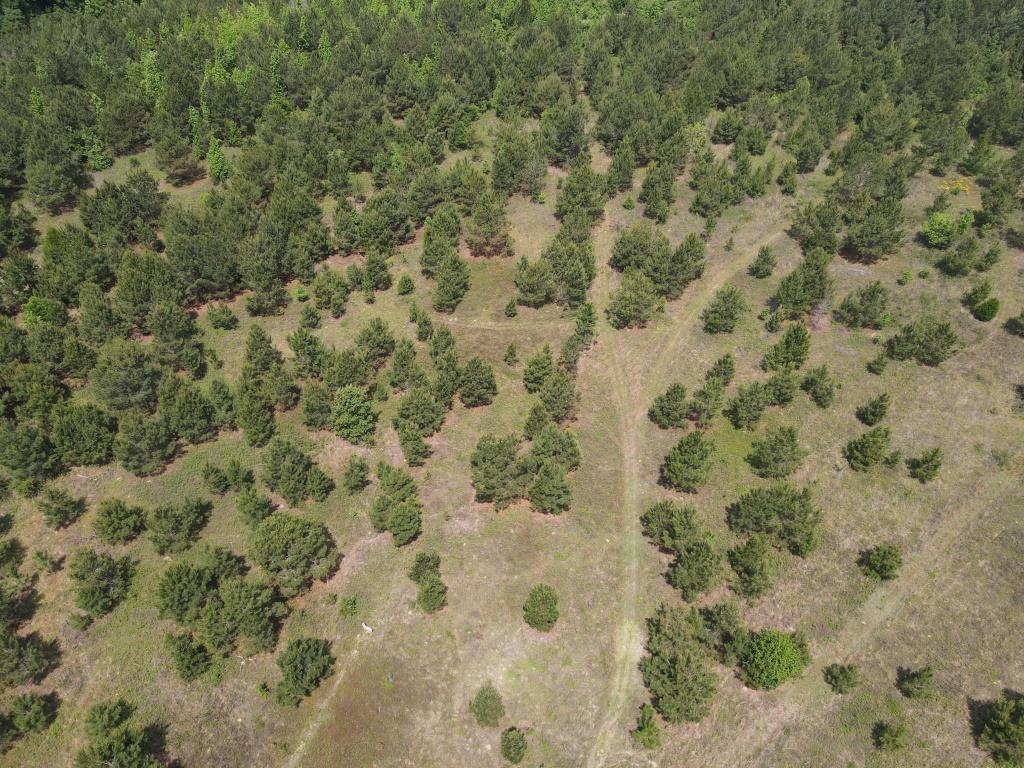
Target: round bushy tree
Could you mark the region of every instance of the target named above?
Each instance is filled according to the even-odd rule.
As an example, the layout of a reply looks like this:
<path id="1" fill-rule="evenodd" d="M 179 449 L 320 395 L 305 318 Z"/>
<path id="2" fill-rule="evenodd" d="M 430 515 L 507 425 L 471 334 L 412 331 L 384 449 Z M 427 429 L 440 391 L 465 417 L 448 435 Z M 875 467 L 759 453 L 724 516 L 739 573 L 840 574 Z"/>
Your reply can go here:
<path id="1" fill-rule="evenodd" d="M 753 634 L 740 657 L 741 674 L 745 683 L 752 688 L 763 690 L 770 690 L 791 679 L 798 677 L 810 663 L 810 653 L 805 639 L 797 633 L 787 633 L 772 629 L 767 629 Z"/>

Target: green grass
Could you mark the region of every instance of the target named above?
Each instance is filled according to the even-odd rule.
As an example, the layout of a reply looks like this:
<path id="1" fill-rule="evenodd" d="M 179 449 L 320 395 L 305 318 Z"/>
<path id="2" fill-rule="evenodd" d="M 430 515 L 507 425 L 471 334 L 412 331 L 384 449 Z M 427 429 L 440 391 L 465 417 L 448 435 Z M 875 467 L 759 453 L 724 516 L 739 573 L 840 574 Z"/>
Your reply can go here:
<path id="1" fill-rule="evenodd" d="M 798 628 L 808 635 L 815 662 L 802 678 L 768 694 L 747 691 L 729 669 L 719 668 L 720 692 L 704 725 L 663 727 L 663 747 L 651 757 L 660 765 L 855 765 L 976 766 L 984 763 L 970 736 L 965 699 L 991 697 L 1024 674 L 1018 647 L 1023 624 L 1016 593 L 1020 572 L 1019 484 L 1024 421 L 1012 413 L 1010 383 L 1020 379 L 1020 343 L 993 324 L 976 323 L 958 304 L 966 282 L 932 274 L 897 286 L 900 273 L 918 274 L 935 256 L 909 239 L 898 254 L 869 268 L 835 259 L 836 298 L 876 278 L 892 289 L 898 323 L 927 310 L 952 318 L 966 348 L 936 370 L 895 362 L 879 377 L 863 369 L 887 333 L 850 331 L 823 315 L 813 322 L 810 367 L 825 363 L 843 382 L 830 409 L 819 409 L 801 391 L 786 409 L 770 408 L 754 431 L 736 431 L 720 416 L 709 433 L 717 452 L 710 480 L 696 495 L 673 494 L 656 485 L 658 465 L 683 430 L 660 430 L 645 417 L 650 401 L 675 379 L 694 392 L 712 361 L 729 351 L 737 360 L 736 385 L 765 377 L 758 362 L 775 339 L 755 317 L 800 253 L 784 231 L 796 201 L 773 193 L 727 212 L 708 242 L 708 270 L 646 330 L 614 331 L 601 319 L 597 343 L 580 361 L 578 433 L 584 464 L 573 476 L 573 507 L 561 517 L 542 517 L 520 503 L 500 512 L 473 501 L 468 459 L 481 434 L 518 433 L 535 398 L 522 389 L 521 369 L 501 362 L 507 343 L 515 341 L 521 361 L 548 342 L 556 349 L 573 328 L 573 318 L 552 305 L 507 319 L 502 310 L 512 294 L 515 258 L 471 261 L 471 291 L 452 315 L 431 315 L 456 333 L 462 360 L 479 354 L 495 366 L 500 394 L 489 408 L 455 408 L 436 437 L 426 466 L 413 471 L 424 503 L 423 536 L 404 550 L 373 531 L 365 514 L 376 489 L 302 505 L 299 513 L 327 524 L 345 557 L 336 575 L 293 602 L 281 640 L 310 633 L 333 640 L 337 673 L 297 709 L 281 709 L 256 689 L 279 678 L 272 654 L 226 660 L 219 681 L 179 682 L 163 647 L 163 635 L 175 625 L 158 619 L 151 592 L 170 559 L 158 557 L 144 539 L 119 549 L 139 559 L 139 574 L 130 600 L 82 634 L 66 625 L 73 601 L 66 572 L 41 577 L 42 606 L 28 627 L 61 639 L 63 663 L 41 688 L 60 691 L 63 706 L 52 730 L 16 743 L 0 766 L 58 765 L 82 743 L 81 715 L 90 704 L 119 693 L 131 697 L 143 716 L 167 723 L 170 753 L 187 765 L 339 765 L 404 765 L 499 766 L 498 730 L 475 726 L 467 701 L 486 679 L 495 680 L 509 713 L 501 724 L 529 728 L 531 767 L 649 765 L 629 742 L 637 706 L 647 699 L 635 664 L 642 654 L 642 623 L 660 601 L 680 602 L 662 576 L 667 561 L 639 533 L 638 515 L 653 500 L 671 497 L 694 504 L 725 547 L 736 541 L 725 525 L 724 508 L 747 488 L 761 484 L 744 461 L 752 439 L 774 425 L 796 425 L 808 456 L 791 479 L 811 486 L 826 515 L 819 549 L 805 560 L 780 553 L 774 590 L 742 607 L 749 626 Z M 191 494 L 206 497 L 199 478 L 205 461 L 259 460 L 237 432 L 187 450 L 163 475 L 140 480 L 116 467 L 74 470 L 58 484 L 87 497 L 91 512 L 64 532 L 45 530 L 32 502 L 17 501 L 15 536 L 59 555 L 98 543 L 90 526 L 98 501 L 114 495 L 147 506 Z M 844 443 L 862 431 L 853 409 L 880 392 L 890 393 L 893 445 L 909 455 L 939 444 L 947 456 L 938 480 L 921 487 L 902 468 L 853 473 L 840 455 Z M 414 277 L 414 294 L 381 293 L 372 306 L 354 294 L 342 319 L 325 317 L 317 334 L 327 345 L 346 347 L 372 316 L 384 317 L 396 334 L 414 338 L 407 316 L 411 300 L 429 309 L 432 285 L 418 273 L 419 238 L 395 255 L 392 271 Z M 376 446 L 356 449 L 329 433 L 308 434 L 297 410 L 279 416 L 280 432 L 300 439 L 334 478 L 352 453 L 403 464 L 390 419 L 399 397 L 384 402 Z M 278 316 L 255 320 L 244 313 L 244 295 L 232 303 L 242 324 L 228 333 L 199 323 L 228 380 L 236 378 L 248 329 L 258 321 L 284 353 L 302 307 L 294 301 Z M 508 208 L 516 254 L 536 258 L 555 233 L 556 172 L 551 171 L 542 204 L 514 197 Z M 593 235 L 599 273 L 591 294 L 601 312 L 619 278 L 605 265 L 618 232 L 642 217 L 642 206 L 626 212 L 621 201 L 639 192 L 640 173 L 632 191 L 613 197 Z M 415 586 L 405 575 L 416 551 L 438 549 L 450 604 L 430 617 L 415 608 Z M 720 286 L 740 287 L 752 308 L 731 335 L 703 333 L 698 315 Z M 906 562 L 896 582 L 869 583 L 855 566 L 859 550 L 883 541 L 900 543 Z M 246 552 L 249 537 L 229 495 L 217 498 L 203 541 Z M 559 594 L 562 616 L 551 634 L 529 630 L 520 611 L 530 586 L 550 583 Z M 904 701 L 894 689 L 896 667 L 934 663 L 939 682 L 934 700 Z M 900 713 L 910 725 L 912 747 L 898 759 L 880 754 L 869 742 L 872 723 Z M 991 277 L 1007 307 L 1020 307 L 1024 253 L 1008 248 Z M 834 697 L 821 679 L 821 668 L 835 661 L 857 663 L 866 680 L 852 695 Z M 665 231 L 673 246 L 704 224 L 686 210 L 692 197 L 683 176 Z M 941 180 L 922 175 L 911 182 L 908 234 L 915 231 Z M 780 259 L 773 277 L 755 281 L 745 269 L 766 242 Z M 343 618 L 328 595 L 361 594 L 360 617 Z M 822 194 L 823 175 L 801 178 L 798 201 Z M 488 159 L 494 117 L 484 117 L 480 158 Z M 184 201 L 197 199 L 203 184 L 171 193 Z M 126 173 L 127 161 L 118 160 L 107 176 Z M 955 205 L 978 204 L 975 190 Z M 707 600 L 728 597 L 721 586 Z"/>

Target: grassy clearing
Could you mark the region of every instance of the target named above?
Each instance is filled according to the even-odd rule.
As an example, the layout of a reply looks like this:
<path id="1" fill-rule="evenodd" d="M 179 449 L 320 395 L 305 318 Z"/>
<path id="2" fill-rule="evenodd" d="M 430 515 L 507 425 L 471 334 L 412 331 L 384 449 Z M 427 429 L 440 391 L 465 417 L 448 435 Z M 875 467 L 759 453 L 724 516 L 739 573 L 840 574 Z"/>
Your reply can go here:
<path id="1" fill-rule="evenodd" d="M 80 744 L 83 709 L 117 692 L 130 695 L 145 716 L 169 725 L 169 751 L 187 765 L 286 765 L 290 768 L 347 765 L 501 766 L 497 731 L 474 724 L 467 703 L 482 682 L 493 679 L 506 703 L 505 721 L 529 729 L 528 766 L 759 765 L 982 765 L 969 731 L 967 700 L 989 698 L 1024 675 L 1019 653 L 1020 491 L 1024 421 L 1012 412 L 1011 384 L 1024 378 L 1018 339 L 972 319 L 958 303 L 966 281 L 941 277 L 925 249 L 909 240 L 898 256 L 870 267 L 834 261 L 837 297 L 876 278 L 894 290 L 897 323 L 928 309 L 952 318 L 966 348 L 937 370 L 894 363 L 879 377 L 864 371 L 884 333 L 852 332 L 822 316 L 813 324 L 810 366 L 827 364 L 844 382 L 829 410 L 818 409 L 802 392 L 786 409 L 770 409 L 754 433 L 735 430 L 720 417 L 710 435 L 718 451 L 710 482 L 692 500 L 705 523 L 731 544 L 723 509 L 756 480 L 744 460 L 753 436 L 774 425 L 796 425 L 809 455 L 793 479 L 811 485 L 827 516 L 822 544 L 806 561 L 782 555 L 773 591 L 742 608 L 750 626 L 800 628 L 810 639 L 815 664 L 802 678 L 772 693 L 754 693 L 724 669 L 711 716 L 700 725 L 663 728 L 663 747 L 652 755 L 638 753 L 627 736 L 645 692 L 639 678 L 643 621 L 660 601 L 680 598 L 663 580 L 664 560 L 640 535 L 637 517 L 650 502 L 673 495 L 656 485 L 658 463 L 681 432 L 660 430 L 646 419 L 647 406 L 674 379 L 694 390 L 711 362 L 728 351 L 737 358 L 737 384 L 764 377 L 757 364 L 773 340 L 755 316 L 800 252 L 784 230 L 795 202 L 774 194 L 729 211 L 708 242 L 708 270 L 646 330 L 615 332 L 602 322 L 597 343 L 580 364 L 578 433 L 585 463 L 573 477 L 574 507 L 560 518 L 538 516 L 521 503 L 501 512 L 473 501 L 468 459 L 481 434 L 518 432 L 534 399 L 522 390 L 521 370 L 500 360 L 507 343 L 516 342 L 521 361 L 548 342 L 557 348 L 574 321 L 552 306 L 505 319 L 502 308 L 513 291 L 514 259 L 472 262 L 472 288 L 455 314 L 434 317 L 454 330 L 463 359 L 479 354 L 495 366 L 500 393 L 492 406 L 474 411 L 457 405 L 436 437 L 427 466 L 413 471 L 425 506 L 422 538 L 402 551 L 371 529 L 366 513 L 374 488 L 352 498 L 337 490 L 325 503 L 304 505 L 303 514 L 327 523 L 345 557 L 337 574 L 295 602 L 281 639 L 312 633 L 333 640 L 337 674 L 296 710 L 284 710 L 258 694 L 257 685 L 278 675 L 271 655 L 227 659 L 214 682 L 180 683 L 161 644 L 172 623 L 159 621 L 149 596 L 166 564 L 144 540 L 122 548 L 141 561 L 132 599 L 82 634 L 66 623 L 73 601 L 66 573 L 42 577 L 43 604 L 28 628 L 61 638 L 64 662 L 45 684 L 65 700 L 58 721 L 48 733 L 23 740 L 0 759 L 0 766 L 53 766 Z M 113 495 L 148 506 L 170 498 L 201 494 L 202 464 L 255 456 L 236 432 L 189 450 L 162 476 L 139 480 L 116 468 L 74 471 L 60 484 L 95 504 Z M 852 473 L 841 456 L 843 444 L 861 431 L 854 408 L 882 391 L 890 394 L 894 446 L 910 455 L 939 444 L 947 456 L 939 480 L 922 487 L 899 469 Z M 325 318 L 317 333 L 326 343 L 345 347 L 373 315 L 410 339 L 409 303 L 429 307 L 431 285 L 418 274 L 418 239 L 395 256 L 395 273 L 414 276 L 413 296 L 382 293 L 372 306 L 354 294 L 342 319 Z M 355 449 L 328 433 L 307 434 L 295 410 L 278 419 L 282 433 L 299 437 L 334 477 L 352 452 L 398 462 L 401 456 L 393 430 L 385 426 L 375 447 Z M 516 254 L 536 258 L 553 236 L 556 175 L 551 173 L 542 204 L 515 197 L 508 206 Z M 29 502 L 19 501 L 15 536 L 58 555 L 97 544 L 88 516 L 65 532 L 49 532 Z M 614 197 L 594 235 L 599 274 L 592 293 L 600 311 L 619 278 L 605 266 L 617 234 L 643 215 L 621 205 L 634 190 Z M 416 551 L 439 550 L 450 604 L 434 617 L 415 609 L 415 588 L 405 574 Z M 720 286 L 740 287 L 752 308 L 731 335 L 707 336 L 698 315 Z M 883 540 L 901 544 L 905 565 L 895 583 L 870 584 L 854 565 L 860 551 Z M 522 622 L 521 603 L 539 581 L 559 593 L 562 616 L 552 633 L 536 633 Z M 228 333 L 200 324 L 228 379 L 235 377 L 250 324 L 239 297 L 233 304 L 243 323 Z M 245 552 L 248 536 L 229 498 L 217 499 L 203 540 Z M 926 703 L 903 700 L 893 685 L 897 666 L 935 665 L 938 693 Z M 912 729 L 909 752 L 885 758 L 869 744 L 874 721 L 903 717 Z M 1024 253 L 1008 249 L 990 277 L 1010 309 L 1019 306 Z M 848 697 L 833 696 L 821 679 L 821 668 L 834 661 L 858 663 L 866 682 Z M 687 211 L 691 193 L 682 182 L 665 231 L 673 245 L 703 224 Z M 295 301 L 279 316 L 260 320 L 282 352 L 302 308 Z M 939 179 L 915 178 L 908 206 L 912 231 L 937 190 Z M 752 279 L 745 270 L 763 244 L 772 244 L 780 263 L 768 280 Z M 342 618 L 329 596 L 359 595 L 359 615 Z M 823 181 L 817 173 L 801 181 L 801 195 L 817 195 Z M 382 423 L 388 424 L 397 398 L 383 405 Z M 975 191 L 955 205 L 978 205 Z M 121 160 L 108 173 L 126 172 Z"/>

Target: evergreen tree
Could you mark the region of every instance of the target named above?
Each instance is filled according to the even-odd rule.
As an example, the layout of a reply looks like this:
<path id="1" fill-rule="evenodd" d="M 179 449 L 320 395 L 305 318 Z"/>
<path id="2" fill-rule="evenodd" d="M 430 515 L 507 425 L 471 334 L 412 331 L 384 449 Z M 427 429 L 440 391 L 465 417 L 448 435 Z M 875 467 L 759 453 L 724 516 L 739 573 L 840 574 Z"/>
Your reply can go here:
<path id="1" fill-rule="evenodd" d="M 462 370 L 459 387 L 459 395 L 466 407 L 475 407 L 483 405 L 490 405 L 497 393 L 497 386 L 493 369 L 480 358 L 474 357 L 468 361 Z"/>
<path id="2" fill-rule="evenodd" d="M 685 426 L 689 412 L 687 408 L 686 389 L 681 383 L 675 382 L 668 387 L 666 392 L 656 397 L 648 412 L 648 418 L 663 429 Z"/>
<path id="3" fill-rule="evenodd" d="M 691 432 L 680 439 L 665 458 L 660 469 L 660 482 L 676 490 L 694 492 L 707 481 L 714 448 L 701 432 Z"/>
<path id="4" fill-rule="evenodd" d="M 712 334 L 721 333 L 730 333 L 734 331 L 737 323 L 747 306 L 741 292 L 735 286 L 728 286 L 717 291 L 709 305 L 702 311 L 701 316 L 705 332 Z"/>
<path id="5" fill-rule="evenodd" d="M 536 354 L 527 359 L 523 374 L 523 381 L 527 392 L 531 393 L 538 392 L 543 386 L 554 371 L 554 362 L 550 346 L 545 344 L 543 348 Z"/>
<path id="6" fill-rule="evenodd" d="M 450 254 L 441 260 L 436 273 L 437 286 L 434 295 L 433 306 L 435 310 L 449 313 L 454 311 L 469 289 L 470 283 L 470 275 L 468 263 L 456 254 Z"/>
<path id="7" fill-rule="evenodd" d="M 533 482 L 527 494 L 533 510 L 547 514 L 559 514 L 569 508 L 571 501 L 571 489 L 565 476 L 565 469 L 553 462 L 545 462 L 540 467 Z"/>
<path id="8" fill-rule="evenodd" d="M 120 419 L 117 434 L 114 439 L 113 448 L 114 456 L 125 469 L 139 476 L 153 475 L 160 472 L 178 451 L 173 431 L 164 417 L 159 416 L 149 417 L 139 411 L 126 412 Z"/>
<path id="9" fill-rule="evenodd" d="M 334 431 L 348 441 L 357 444 L 371 444 L 376 430 L 377 414 L 369 398 L 364 391 L 357 387 L 350 385 L 342 388 L 336 393 L 331 418 L 331 425 Z"/>
<path id="10" fill-rule="evenodd" d="M 781 340 L 771 347 L 765 355 L 762 361 L 762 368 L 767 371 L 791 370 L 802 366 L 806 361 L 810 347 L 810 335 L 806 327 L 801 323 L 795 323 L 788 327 Z"/>
<path id="11" fill-rule="evenodd" d="M 864 471 L 879 463 L 888 454 L 890 446 L 890 432 L 888 428 L 883 426 L 877 426 L 872 428 L 859 437 L 848 442 L 844 449 L 844 455 L 854 471 Z"/>
<path id="12" fill-rule="evenodd" d="M 791 427 L 781 427 L 766 431 L 763 437 L 753 442 L 751 452 L 746 458 L 757 476 L 768 478 L 783 478 L 795 471 L 805 454 L 799 447 L 796 428 Z"/>
<path id="13" fill-rule="evenodd" d="M 638 269 L 626 272 L 619 288 L 613 293 L 612 298 L 606 310 L 607 317 L 612 326 L 619 329 L 624 328 L 645 327 L 655 315 L 664 309 L 664 300 L 660 298 L 651 279 Z"/>
<path id="14" fill-rule="evenodd" d="M 827 366 L 823 365 L 809 370 L 801 382 L 801 387 L 820 408 L 827 408 L 833 403 L 837 386 L 836 381 Z"/>

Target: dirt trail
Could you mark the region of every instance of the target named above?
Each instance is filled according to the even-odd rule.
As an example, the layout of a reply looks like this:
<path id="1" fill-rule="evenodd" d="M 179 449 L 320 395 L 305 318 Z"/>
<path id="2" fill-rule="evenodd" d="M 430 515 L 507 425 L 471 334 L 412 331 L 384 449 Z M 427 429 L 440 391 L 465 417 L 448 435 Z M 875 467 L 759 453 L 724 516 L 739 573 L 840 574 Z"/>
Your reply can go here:
<path id="1" fill-rule="evenodd" d="M 638 602 L 642 537 L 639 528 L 644 482 L 654 483 L 654 479 L 643 476 L 639 454 L 639 441 L 648 405 L 664 385 L 666 375 L 685 333 L 690 330 L 699 313 L 716 291 L 746 267 L 742 259 L 732 258 L 713 266 L 678 299 L 679 307 L 670 306 L 672 330 L 660 345 L 653 365 L 646 368 L 642 376 L 628 365 L 628 345 L 640 331 L 604 331 L 601 343 L 606 351 L 605 370 L 611 373 L 618 419 L 622 480 L 621 518 L 622 586 L 620 617 L 617 625 L 613 675 L 609 684 L 604 716 L 599 725 L 587 756 L 586 768 L 599 768 L 607 763 L 615 738 L 624 736 L 622 717 L 638 676 L 637 668 L 642 650 L 642 633 Z M 606 305 L 609 289 L 608 277 L 609 267 L 599 259 L 599 275 L 593 291 L 600 313 Z M 781 232 L 757 244 L 768 245 L 783 236 Z M 631 760 L 635 761 L 641 758 L 631 750 Z"/>

